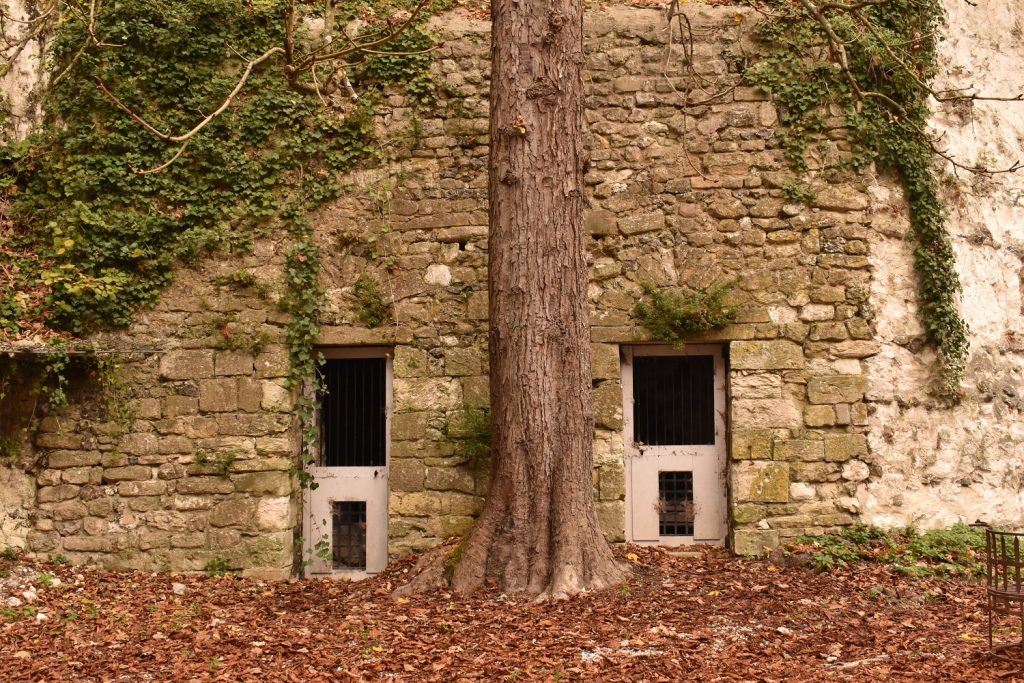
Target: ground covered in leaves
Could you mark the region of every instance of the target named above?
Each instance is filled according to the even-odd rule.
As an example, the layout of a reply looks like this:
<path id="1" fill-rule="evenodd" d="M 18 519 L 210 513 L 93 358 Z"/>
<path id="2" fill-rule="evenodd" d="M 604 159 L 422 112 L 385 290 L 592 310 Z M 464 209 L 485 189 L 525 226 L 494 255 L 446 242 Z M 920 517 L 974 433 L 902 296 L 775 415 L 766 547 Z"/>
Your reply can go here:
<path id="1" fill-rule="evenodd" d="M 632 578 L 617 589 L 557 602 L 535 604 L 492 593 L 466 598 L 441 593 L 394 600 L 390 591 L 404 580 L 412 563 L 401 562 L 374 579 L 357 583 L 324 580 L 262 581 L 226 576 L 115 573 L 0 558 L 0 678 L 6 681 L 222 680 L 303 681 L 366 680 L 454 681 L 575 680 L 624 681 L 990 681 L 1007 672 L 988 662 L 982 585 L 963 580 L 908 578 L 880 564 L 859 562 L 822 573 L 781 561 L 736 559 L 718 550 L 678 557 L 661 550 L 629 547 L 619 553 L 635 569 Z"/>

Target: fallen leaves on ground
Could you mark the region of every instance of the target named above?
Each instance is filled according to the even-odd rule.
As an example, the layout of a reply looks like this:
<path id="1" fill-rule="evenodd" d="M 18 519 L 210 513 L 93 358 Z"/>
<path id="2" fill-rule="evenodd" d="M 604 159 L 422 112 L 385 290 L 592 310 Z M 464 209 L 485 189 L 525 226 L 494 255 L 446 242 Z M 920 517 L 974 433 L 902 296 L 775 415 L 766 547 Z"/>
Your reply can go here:
<path id="1" fill-rule="evenodd" d="M 987 638 L 982 586 L 958 581 L 906 579 L 867 562 L 826 575 L 708 550 L 676 556 L 662 550 L 630 546 L 619 553 L 633 570 L 632 578 L 615 589 L 542 604 L 488 592 L 468 597 L 438 593 L 393 600 L 390 592 L 404 581 L 412 561 L 399 562 L 380 576 L 361 582 L 322 580 L 264 581 L 231 577 L 108 572 L 20 561 L 0 561 L 0 570 L 12 576 L 38 575 L 33 603 L 0 616 L 0 670 L 5 681 L 335 681 L 369 680 L 446 681 L 582 680 L 607 681 L 993 681 L 1005 672 L 986 658 Z"/>

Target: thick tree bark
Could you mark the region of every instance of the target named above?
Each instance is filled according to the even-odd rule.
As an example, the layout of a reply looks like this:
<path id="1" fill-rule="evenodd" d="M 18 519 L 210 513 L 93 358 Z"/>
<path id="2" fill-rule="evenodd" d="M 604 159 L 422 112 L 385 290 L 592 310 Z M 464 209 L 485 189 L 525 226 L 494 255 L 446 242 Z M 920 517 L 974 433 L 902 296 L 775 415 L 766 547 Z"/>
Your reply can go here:
<path id="1" fill-rule="evenodd" d="M 612 585 L 624 576 L 598 526 L 593 497 L 592 474 L 593 412 L 585 237 L 583 227 L 585 150 L 582 141 L 583 89 L 582 0 L 493 0 L 489 189 L 490 205 L 489 262 L 490 337 L 489 341 L 492 430 L 492 476 L 490 492 L 481 515 L 457 553 L 449 555 L 446 578 L 456 591 L 469 592 L 491 581 L 506 592 L 556 597 Z M 437 566 L 421 575 L 424 582 L 443 576 Z"/>

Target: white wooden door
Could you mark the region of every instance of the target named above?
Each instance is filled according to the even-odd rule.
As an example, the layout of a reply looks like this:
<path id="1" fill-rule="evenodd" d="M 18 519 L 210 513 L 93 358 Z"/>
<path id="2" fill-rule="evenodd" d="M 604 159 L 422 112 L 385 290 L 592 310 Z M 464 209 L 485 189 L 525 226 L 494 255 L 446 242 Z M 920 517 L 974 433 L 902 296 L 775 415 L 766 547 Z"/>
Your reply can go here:
<path id="1" fill-rule="evenodd" d="M 721 345 L 689 344 L 682 350 L 661 346 L 635 346 L 625 348 L 622 369 L 626 486 L 626 535 L 628 541 L 644 544 L 680 545 L 685 544 L 724 544 L 727 535 L 726 446 L 726 375 Z"/>
<path id="2" fill-rule="evenodd" d="M 380 572 L 387 565 L 388 525 L 388 470 L 392 400 L 392 353 L 388 348 L 322 349 L 326 361 L 322 369 L 327 390 L 318 398 L 319 459 L 305 466 L 314 486 L 305 491 L 303 520 L 304 554 L 308 562 L 307 575 L 358 579 Z"/>

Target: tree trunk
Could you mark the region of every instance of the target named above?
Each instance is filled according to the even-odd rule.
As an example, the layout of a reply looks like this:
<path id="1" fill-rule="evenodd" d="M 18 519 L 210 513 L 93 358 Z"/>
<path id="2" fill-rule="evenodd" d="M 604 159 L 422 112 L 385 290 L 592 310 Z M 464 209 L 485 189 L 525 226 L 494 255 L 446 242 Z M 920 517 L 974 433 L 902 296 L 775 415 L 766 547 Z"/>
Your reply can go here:
<path id="1" fill-rule="evenodd" d="M 583 89 L 582 0 L 492 0 L 492 67 L 490 109 L 489 232 L 490 393 L 492 424 L 492 467 L 490 492 L 480 517 L 458 551 L 448 555 L 446 577 L 455 591 L 470 592 L 491 581 L 506 592 L 555 597 L 611 586 L 625 577 L 599 527 L 593 497 L 592 470 L 593 411 L 585 236 L 583 226 L 585 150 L 582 143 Z M 424 575 L 442 576 L 438 567 Z"/>

